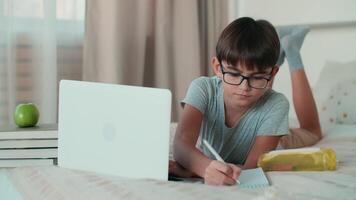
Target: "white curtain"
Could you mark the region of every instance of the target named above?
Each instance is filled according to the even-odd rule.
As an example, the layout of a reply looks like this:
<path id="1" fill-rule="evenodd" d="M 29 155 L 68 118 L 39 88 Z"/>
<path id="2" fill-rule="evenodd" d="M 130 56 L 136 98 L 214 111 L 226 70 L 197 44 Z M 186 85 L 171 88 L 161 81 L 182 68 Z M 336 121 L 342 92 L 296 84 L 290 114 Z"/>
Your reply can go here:
<path id="1" fill-rule="evenodd" d="M 13 123 L 13 113 L 15 108 L 18 103 L 31 102 L 35 103 L 38 107 L 40 111 L 40 123 L 55 123 L 57 119 L 58 85 L 59 80 L 63 78 L 74 79 L 81 79 L 82 53 L 82 41 L 84 30 L 84 22 L 85 0 L 0 0 L 0 125 Z"/>
<path id="2" fill-rule="evenodd" d="M 172 120 L 178 120 L 181 110 L 178 102 L 183 98 L 190 83 L 194 79 L 202 75 L 211 75 L 210 60 L 213 54 L 217 37 L 224 26 L 228 23 L 227 10 L 228 0 L 109 0 L 102 1 L 94 0 L 88 0 L 86 8 L 86 33 L 85 37 L 83 74 L 84 80 L 154 87 L 169 88 L 173 92 Z"/>

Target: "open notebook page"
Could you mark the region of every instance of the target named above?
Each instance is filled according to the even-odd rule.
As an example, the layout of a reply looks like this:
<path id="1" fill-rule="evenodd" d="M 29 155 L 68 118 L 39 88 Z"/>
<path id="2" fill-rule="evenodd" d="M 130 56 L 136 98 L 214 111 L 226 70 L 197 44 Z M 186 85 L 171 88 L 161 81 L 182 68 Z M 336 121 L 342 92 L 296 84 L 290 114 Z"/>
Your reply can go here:
<path id="1" fill-rule="evenodd" d="M 242 170 L 242 171 L 239 178 L 240 183 L 242 183 L 237 187 L 244 188 L 259 188 L 269 186 L 269 182 L 262 169 L 263 168 L 254 168 L 256 169 L 252 169 Z"/>
<path id="2" fill-rule="evenodd" d="M 263 168 L 256 168 L 252 169 L 242 170 L 240 175 L 239 178 L 238 178 L 241 184 L 237 185 L 236 186 L 240 188 L 260 188 L 269 186 L 269 182 L 262 169 Z M 192 183 L 203 183 L 203 180 L 200 178 L 182 178 L 174 177 L 170 176 L 170 180 L 187 182 Z"/>

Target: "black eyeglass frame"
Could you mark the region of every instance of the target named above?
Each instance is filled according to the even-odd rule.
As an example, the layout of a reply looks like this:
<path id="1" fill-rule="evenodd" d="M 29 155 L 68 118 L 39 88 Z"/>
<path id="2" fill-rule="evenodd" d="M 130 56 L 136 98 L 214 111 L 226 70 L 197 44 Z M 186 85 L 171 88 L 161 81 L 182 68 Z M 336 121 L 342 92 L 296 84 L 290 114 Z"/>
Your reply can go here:
<path id="1" fill-rule="evenodd" d="M 264 87 L 259 87 L 259 88 L 251 86 L 250 81 L 251 78 L 255 78 L 250 76 L 245 76 L 239 73 L 228 72 L 224 71 L 224 67 L 221 61 L 220 64 L 221 71 L 223 75 L 223 81 L 228 84 L 233 85 L 241 85 L 244 80 L 246 79 L 249 87 L 256 89 L 264 89 L 268 86 L 268 82 L 272 80 L 273 66 L 271 73 L 268 75 L 272 76 L 270 78 L 260 77 L 262 79 L 268 80 L 267 81 Z M 229 74 L 235 76 L 239 76 L 243 78 L 241 80 L 239 84 L 227 82 L 225 79 L 225 74 Z"/>

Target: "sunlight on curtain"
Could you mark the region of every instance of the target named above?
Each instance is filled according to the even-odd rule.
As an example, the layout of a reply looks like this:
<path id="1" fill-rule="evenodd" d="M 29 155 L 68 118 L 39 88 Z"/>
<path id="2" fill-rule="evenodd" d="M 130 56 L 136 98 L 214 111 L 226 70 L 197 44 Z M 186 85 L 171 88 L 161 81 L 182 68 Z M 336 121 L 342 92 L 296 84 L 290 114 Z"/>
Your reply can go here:
<path id="1" fill-rule="evenodd" d="M 32 102 L 37 104 L 41 114 L 40 123 L 52 123 L 57 121 L 58 84 L 60 79 L 81 79 L 82 55 L 82 44 L 84 29 L 85 0 L 13 0 L 0 0 L 0 125 L 9 123 L 13 123 L 12 117 L 15 106 L 19 103 L 26 102 Z"/>

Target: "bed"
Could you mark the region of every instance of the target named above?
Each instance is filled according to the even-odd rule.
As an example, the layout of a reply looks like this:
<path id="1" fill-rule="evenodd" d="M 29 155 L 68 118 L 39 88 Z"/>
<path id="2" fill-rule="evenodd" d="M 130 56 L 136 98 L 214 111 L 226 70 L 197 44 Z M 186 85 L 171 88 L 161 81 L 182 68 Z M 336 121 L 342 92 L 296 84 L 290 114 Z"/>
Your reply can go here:
<path id="1" fill-rule="evenodd" d="M 247 189 L 236 186 L 224 187 L 216 187 L 195 183 L 148 180 L 136 180 L 87 172 L 70 170 L 55 166 L 47 167 L 24 167 L 9 169 L 0 169 L 0 199 L 9 199 L 13 200 L 24 199 L 126 199 L 200 199 L 208 200 L 213 199 L 330 199 L 356 199 L 356 109 L 355 105 L 356 93 L 356 80 L 352 74 L 356 61 L 345 66 L 347 70 L 338 69 L 338 73 L 334 71 L 335 67 L 326 68 L 321 77 L 323 77 L 314 92 L 317 102 L 322 125 L 324 129 L 324 138 L 314 146 L 333 148 L 337 154 L 338 166 L 336 171 L 312 172 L 267 172 L 266 174 L 271 184 L 269 187 L 254 189 Z M 171 125 L 171 140 L 175 131 L 176 124 Z M 342 80 L 337 82 L 330 80 Z M 340 71 L 346 72 L 341 75 Z"/>
<path id="2" fill-rule="evenodd" d="M 54 166 L 50 167 L 25 167 L 0 170 L 0 194 L 1 199 L 112 199 L 238 199 L 340 199 L 356 199 L 356 125 L 337 125 L 330 129 L 324 138 L 314 146 L 321 147 L 332 147 L 336 152 L 339 163 L 336 171 L 314 172 L 267 172 L 266 174 L 272 186 L 258 189 L 242 189 L 237 186 L 225 187 L 215 187 L 194 183 L 189 183 L 149 180 L 134 180 L 111 176 L 80 171 L 75 171 Z"/>

